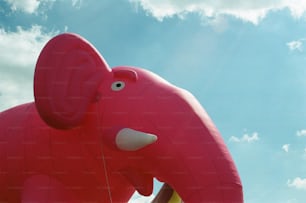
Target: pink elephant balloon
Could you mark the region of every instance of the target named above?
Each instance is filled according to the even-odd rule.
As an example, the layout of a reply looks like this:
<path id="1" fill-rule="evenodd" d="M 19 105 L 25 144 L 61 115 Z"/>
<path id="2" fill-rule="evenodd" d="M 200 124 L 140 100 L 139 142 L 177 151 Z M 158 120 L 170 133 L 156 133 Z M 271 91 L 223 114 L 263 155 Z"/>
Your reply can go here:
<path id="1" fill-rule="evenodd" d="M 220 203 L 243 203 L 242 185 L 236 167 L 222 138 L 211 120 L 199 103 L 190 93 L 171 84 L 153 73 L 140 68 L 120 66 L 111 69 L 93 46 L 78 35 L 65 33 L 52 38 L 43 49 L 37 61 L 34 79 L 34 90 L 35 102 L 21 105 L 0 113 L 0 202 L 128 202 L 135 189 L 142 195 L 151 195 L 153 187 L 153 176 L 171 186 L 180 196 L 185 203 L 213 202 Z"/>

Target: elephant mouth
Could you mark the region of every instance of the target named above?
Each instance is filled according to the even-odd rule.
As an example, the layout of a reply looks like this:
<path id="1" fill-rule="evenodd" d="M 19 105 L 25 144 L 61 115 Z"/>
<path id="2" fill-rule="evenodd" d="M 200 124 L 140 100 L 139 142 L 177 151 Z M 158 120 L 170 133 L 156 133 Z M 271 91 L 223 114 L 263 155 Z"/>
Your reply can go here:
<path id="1" fill-rule="evenodd" d="M 153 190 L 153 176 L 150 174 L 145 173 L 142 171 L 136 170 L 133 168 L 128 168 L 121 171 L 121 172 L 133 186 L 139 194 L 146 196 L 148 196 L 152 194 Z"/>
<path id="2" fill-rule="evenodd" d="M 147 196 L 151 195 L 153 191 L 153 177 L 150 175 L 144 173 L 144 172 L 137 171 L 133 170 L 126 170 L 122 172 L 128 180 L 134 187 L 138 193 L 142 195 Z M 151 203 L 171 202 L 174 203 L 182 203 L 182 201 L 180 197 L 176 191 L 167 183 L 164 183 L 157 195 L 156 195 Z"/>

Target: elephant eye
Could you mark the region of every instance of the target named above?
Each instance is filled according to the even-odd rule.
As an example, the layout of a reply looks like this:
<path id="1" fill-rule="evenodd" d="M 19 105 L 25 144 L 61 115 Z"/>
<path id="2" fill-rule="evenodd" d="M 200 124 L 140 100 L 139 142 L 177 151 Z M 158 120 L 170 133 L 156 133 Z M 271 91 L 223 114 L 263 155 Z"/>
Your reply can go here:
<path id="1" fill-rule="evenodd" d="M 125 83 L 122 81 L 115 81 L 117 82 L 113 82 L 111 86 L 111 89 L 114 91 L 118 91 L 122 90 L 125 86 Z"/>

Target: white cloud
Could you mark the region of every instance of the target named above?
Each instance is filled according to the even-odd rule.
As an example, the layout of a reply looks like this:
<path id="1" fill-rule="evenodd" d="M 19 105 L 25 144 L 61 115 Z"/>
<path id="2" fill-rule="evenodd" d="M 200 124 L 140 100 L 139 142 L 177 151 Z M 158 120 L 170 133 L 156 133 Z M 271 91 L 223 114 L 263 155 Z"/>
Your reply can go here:
<path id="1" fill-rule="evenodd" d="M 152 202 L 153 198 L 154 200 L 155 195 L 153 194 L 150 196 L 149 197 L 141 196 L 139 193 L 135 192 L 132 197 L 130 201 L 128 202 L 131 203 L 148 203 Z"/>
<path id="2" fill-rule="evenodd" d="M 290 144 L 286 144 L 282 146 L 282 149 L 286 152 L 288 153 L 289 151 Z"/>
<path id="3" fill-rule="evenodd" d="M 306 177 L 305 179 L 299 178 L 301 177 L 296 177 L 295 179 L 291 181 L 290 178 L 287 182 L 287 184 L 290 188 L 291 187 L 302 190 L 306 190 Z"/>
<path id="4" fill-rule="evenodd" d="M 163 18 L 167 17 L 178 16 L 182 16 L 187 13 L 198 13 L 203 16 L 211 18 L 217 17 L 221 15 L 229 15 L 250 22 L 254 24 L 258 24 L 260 20 L 264 18 L 269 12 L 277 10 L 288 9 L 290 10 L 291 14 L 294 18 L 298 18 L 302 17 L 306 10 L 306 0 L 256 0 L 258 1 L 250 0 L 234 0 L 230 1 L 226 0 L 211 1 L 207 0 L 188 0 L 190 1 L 182 0 L 128 0 L 138 6 L 139 5 L 147 12 L 159 20 L 163 20 Z"/>
<path id="5" fill-rule="evenodd" d="M 72 0 L 72 6 L 79 9 L 79 7 L 80 9 L 83 2 L 82 0 Z"/>
<path id="6" fill-rule="evenodd" d="M 11 9 L 15 11 L 16 10 L 20 10 L 27 13 L 34 13 L 38 8 L 40 4 L 40 1 L 38 0 L 5 0 L 11 7 Z"/>
<path id="7" fill-rule="evenodd" d="M 24 29 L 18 26 L 15 32 L 9 32 L 1 28 L 0 29 L 0 46 L 2 51 L 0 53 L 0 101 L 0 111 L 11 106 L 32 100 L 33 96 L 32 81 L 33 77 L 34 69 L 37 58 L 40 52 L 46 41 L 50 39 L 55 33 L 43 33 L 41 26 L 33 26 L 29 29 Z"/>
<path id="8" fill-rule="evenodd" d="M 292 41 L 287 43 L 287 45 L 290 51 L 297 51 L 302 52 L 303 50 L 303 46 L 305 39 L 303 38 L 301 39 Z"/>
<path id="9" fill-rule="evenodd" d="M 241 141 L 240 138 L 239 138 L 235 136 L 231 136 L 229 140 L 231 142 L 240 142 Z"/>
<path id="10" fill-rule="evenodd" d="M 39 9 L 45 6 L 50 9 L 51 8 L 50 5 L 51 5 L 58 0 L 3 0 L 8 4 L 9 4 L 11 10 L 14 11 L 21 11 L 29 14 L 33 14 L 34 13 Z M 83 2 L 83 0 L 71 0 L 72 6 L 78 9 L 80 9 Z"/>
<path id="11" fill-rule="evenodd" d="M 301 129 L 303 130 L 298 130 L 296 133 L 296 135 L 300 137 L 305 136 L 306 136 L 306 129 Z"/>
<path id="12" fill-rule="evenodd" d="M 29 66 L 34 65 L 39 52 L 45 43 L 50 37 L 51 33 L 46 34 L 42 32 L 42 27 L 38 26 L 33 26 L 29 29 L 24 29 L 21 27 L 17 27 L 15 32 L 8 32 L 5 30 L 0 28 L 0 39 L 1 37 L 0 45 L 1 49 L 6 51 L 0 52 L 0 59 L 1 65 L 9 65 L 18 66 L 21 68 L 29 68 Z"/>
<path id="13" fill-rule="evenodd" d="M 259 140 L 259 137 L 257 132 L 253 132 L 255 133 L 249 134 L 245 133 L 242 137 L 239 138 L 235 136 L 231 136 L 229 140 L 231 142 L 245 142 L 249 143 L 254 142 Z"/>

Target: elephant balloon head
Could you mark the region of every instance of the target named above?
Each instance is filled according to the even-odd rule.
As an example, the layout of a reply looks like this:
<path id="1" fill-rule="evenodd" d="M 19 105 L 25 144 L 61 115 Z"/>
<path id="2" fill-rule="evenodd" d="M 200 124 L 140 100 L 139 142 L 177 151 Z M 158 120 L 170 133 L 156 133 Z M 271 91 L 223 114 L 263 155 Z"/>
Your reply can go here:
<path id="1" fill-rule="evenodd" d="M 110 68 L 104 59 L 91 44 L 78 35 L 66 33 L 57 36 L 50 40 L 41 52 L 36 67 L 34 81 L 35 104 L 40 116 L 49 126 L 62 131 L 67 131 L 77 128 L 86 129 L 88 138 L 93 142 L 91 152 L 94 156 L 102 155 L 101 164 L 105 170 L 106 177 L 114 173 L 122 174 L 128 181 L 140 194 L 147 195 L 152 193 L 154 177 L 170 185 L 181 197 L 183 201 L 188 203 L 209 202 L 243 202 L 242 185 L 236 167 L 224 142 L 215 126 L 203 108 L 190 92 L 175 86 L 153 73 L 140 68 L 123 66 Z M 111 179 L 108 184 L 111 188 Z"/>

